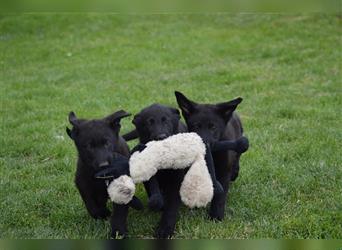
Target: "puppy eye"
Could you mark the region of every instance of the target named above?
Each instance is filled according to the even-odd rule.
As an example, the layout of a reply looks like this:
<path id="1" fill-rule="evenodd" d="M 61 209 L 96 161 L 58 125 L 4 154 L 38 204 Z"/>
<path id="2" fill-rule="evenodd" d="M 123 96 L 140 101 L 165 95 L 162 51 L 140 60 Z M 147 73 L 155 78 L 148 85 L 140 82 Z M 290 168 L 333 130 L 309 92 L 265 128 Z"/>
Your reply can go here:
<path id="1" fill-rule="evenodd" d="M 210 130 L 215 130 L 216 128 L 216 126 L 214 124 L 210 123 L 209 122 L 208 127 Z"/>
<path id="2" fill-rule="evenodd" d="M 196 124 L 198 123 L 192 125 L 193 130 L 194 129 L 200 129 L 201 128 L 200 124 Z"/>
<path id="3" fill-rule="evenodd" d="M 149 124 L 152 125 L 154 124 L 155 120 L 152 118 L 148 120 Z"/>
<path id="4" fill-rule="evenodd" d="M 109 147 L 112 145 L 111 141 L 112 143 L 112 139 L 110 138 L 103 138 L 101 142 L 104 147 Z"/>
<path id="5" fill-rule="evenodd" d="M 167 118 L 166 117 L 162 117 L 161 120 L 162 122 L 166 122 Z"/>

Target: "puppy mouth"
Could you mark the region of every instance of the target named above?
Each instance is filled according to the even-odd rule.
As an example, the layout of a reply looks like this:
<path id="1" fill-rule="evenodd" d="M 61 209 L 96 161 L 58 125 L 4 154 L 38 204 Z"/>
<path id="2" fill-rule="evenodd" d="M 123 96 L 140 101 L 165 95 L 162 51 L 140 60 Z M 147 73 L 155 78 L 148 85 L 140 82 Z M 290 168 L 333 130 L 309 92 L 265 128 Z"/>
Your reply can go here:
<path id="1" fill-rule="evenodd" d="M 154 136 L 154 140 L 158 140 L 156 141 L 167 139 L 165 138 L 169 137 L 169 135 L 165 133 L 164 133 Z"/>
<path id="2" fill-rule="evenodd" d="M 103 162 L 102 161 L 99 165 L 100 169 L 101 168 L 105 167 L 109 165 L 109 162 L 107 161 Z"/>

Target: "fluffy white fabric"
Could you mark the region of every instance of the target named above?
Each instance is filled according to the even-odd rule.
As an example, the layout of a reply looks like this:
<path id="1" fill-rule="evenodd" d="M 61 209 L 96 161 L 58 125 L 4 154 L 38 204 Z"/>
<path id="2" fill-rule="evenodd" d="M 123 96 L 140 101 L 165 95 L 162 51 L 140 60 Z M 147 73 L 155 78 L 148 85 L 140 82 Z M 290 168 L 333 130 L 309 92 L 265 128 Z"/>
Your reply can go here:
<path id="1" fill-rule="evenodd" d="M 107 191 L 111 200 L 112 201 L 118 204 L 126 204 L 130 202 L 134 195 L 135 191 L 135 185 L 131 177 L 127 176 L 126 174 L 115 179 L 111 182 L 107 188 Z"/>
<path id="2" fill-rule="evenodd" d="M 146 144 L 146 148 L 141 152 L 137 152 L 133 153 L 129 160 L 130 170 L 130 174 L 134 183 L 140 183 L 148 180 L 155 175 L 158 170 L 163 169 L 183 169 L 189 167 L 191 167 L 185 176 L 180 189 L 180 195 L 184 204 L 190 207 L 197 207 L 206 206 L 211 200 L 213 196 L 213 184 L 204 159 L 206 150 L 205 145 L 200 137 L 195 133 L 181 133 L 169 137 L 161 141 L 152 141 Z M 122 195 L 112 195 L 115 199 L 110 198 L 117 203 L 116 197 L 121 203 L 124 199 Z M 126 205 L 128 203 L 125 199 Z"/>
<path id="3" fill-rule="evenodd" d="M 204 156 L 205 152 L 205 146 L 201 138 L 195 133 L 181 133 L 169 137 L 160 141 L 152 141 L 147 143 L 145 148 L 142 152 L 138 152 L 133 153 L 129 160 L 130 170 L 130 174 L 135 183 L 146 181 L 156 174 L 159 169 L 183 169 L 189 167 L 197 158 L 200 154 Z"/>
<path id="4" fill-rule="evenodd" d="M 185 205 L 191 208 L 198 207 L 204 207 L 212 200 L 214 191 L 213 187 L 213 183 L 211 177 L 207 168 L 205 160 L 203 155 L 199 155 L 197 159 L 195 160 L 186 174 L 180 188 L 180 193 L 181 199 Z"/>

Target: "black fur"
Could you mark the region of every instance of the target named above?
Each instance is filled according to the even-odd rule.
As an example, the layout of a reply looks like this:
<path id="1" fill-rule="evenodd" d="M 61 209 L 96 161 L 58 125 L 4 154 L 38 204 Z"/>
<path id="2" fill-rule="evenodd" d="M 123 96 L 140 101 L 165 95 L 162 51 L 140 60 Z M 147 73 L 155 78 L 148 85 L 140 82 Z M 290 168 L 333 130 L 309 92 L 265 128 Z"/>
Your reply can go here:
<path id="1" fill-rule="evenodd" d="M 75 183 L 83 200 L 89 214 L 96 219 L 105 219 L 111 214 L 106 205 L 108 198 L 107 189 L 104 181 L 99 179 L 94 178 L 95 172 L 107 165 L 113 160 L 116 152 L 122 155 L 129 156 L 129 149 L 123 138 L 119 136 L 120 124 L 120 119 L 130 115 L 124 111 L 118 111 L 102 119 L 84 120 L 86 119 L 78 119 L 74 113 L 70 111 L 69 118 L 69 122 L 73 125 L 72 129 L 66 128 L 66 132 L 75 143 L 78 153 L 78 157 L 77 168 L 75 178 Z M 127 231 L 127 223 L 128 205 L 123 205 L 113 204 L 113 212 L 111 218 L 112 235 L 125 235 Z"/>
<path id="2" fill-rule="evenodd" d="M 178 212 L 181 202 L 179 193 L 180 185 L 183 180 L 185 171 L 183 170 L 161 170 L 156 174 L 156 178 L 151 178 L 149 182 L 144 183 L 145 188 L 149 196 L 149 207 L 154 210 L 163 210 L 159 224 L 155 234 L 157 238 L 167 238 L 172 237 L 178 216 Z M 144 144 L 152 140 L 160 140 L 181 132 L 187 132 L 186 126 L 180 121 L 180 115 L 178 109 L 176 109 L 158 104 L 154 104 L 145 108 L 133 118 L 133 123 L 136 129 L 125 135 L 124 138 L 131 139 L 138 137 L 140 142 Z M 158 198 L 158 189 L 160 189 L 163 196 Z M 160 198 L 163 200 L 163 204 L 160 204 Z M 157 192 L 157 196 L 153 195 L 155 192 Z"/>
<path id="3" fill-rule="evenodd" d="M 217 104 L 199 104 L 190 100 L 181 93 L 176 91 L 175 93 L 178 104 L 182 111 L 182 114 L 185 119 L 189 132 L 195 132 L 200 135 L 205 142 L 211 144 L 218 141 L 227 140 L 236 140 L 242 136 L 242 125 L 240 119 L 234 111 L 238 105 L 242 100 L 242 98 L 237 98 L 231 101 Z M 221 220 L 224 218 L 224 210 L 230 181 L 234 181 L 237 177 L 239 172 L 239 162 L 240 154 L 233 151 L 218 151 L 213 153 L 213 157 L 215 168 L 216 177 L 221 184 L 224 190 L 224 194 L 215 194 L 209 211 L 209 215 L 212 219 Z"/>

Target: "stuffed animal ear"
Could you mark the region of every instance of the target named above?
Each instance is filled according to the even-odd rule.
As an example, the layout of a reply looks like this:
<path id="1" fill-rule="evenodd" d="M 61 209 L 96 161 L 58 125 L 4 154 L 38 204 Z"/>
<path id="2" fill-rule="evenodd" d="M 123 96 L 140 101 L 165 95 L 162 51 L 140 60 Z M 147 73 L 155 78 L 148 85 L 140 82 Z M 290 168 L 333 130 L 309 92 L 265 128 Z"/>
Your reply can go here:
<path id="1" fill-rule="evenodd" d="M 181 92 L 175 91 L 175 95 L 177 100 L 178 105 L 182 111 L 182 113 L 184 117 L 188 117 L 189 115 L 195 111 L 196 107 L 197 104 L 194 102 L 190 100 L 186 97 Z"/>
<path id="2" fill-rule="evenodd" d="M 112 127 L 116 128 L 120 128 L 120 122 L 122 118 L 130 116 L 132 114 L 125 112 L 127 111 L 121 110 L 110 115 L 105 118 L 104 118 L 107 123 Z"/>
<path id="3" fill-rule="evenodd" d="M 237 107 L 242 101 L 243 99 L 240 97 L 237 98 L 232 100 L 231 101 L 222 103 L 216 104 L 216 107 L 221 116 L 223 117 L 226 122 L 228 122 L 231 117 L 233 113 Z"/>

